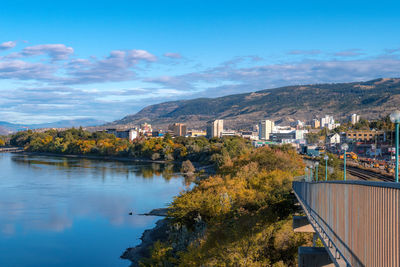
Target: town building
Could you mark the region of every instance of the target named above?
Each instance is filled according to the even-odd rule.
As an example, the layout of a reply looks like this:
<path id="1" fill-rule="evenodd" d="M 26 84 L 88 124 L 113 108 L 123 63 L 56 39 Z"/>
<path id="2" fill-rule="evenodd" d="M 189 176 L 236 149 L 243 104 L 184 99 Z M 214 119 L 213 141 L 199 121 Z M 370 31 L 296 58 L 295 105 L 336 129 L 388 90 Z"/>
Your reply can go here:
<path id="1" fill-rule="evenodd" d="M 257 148 L 260 147 L 266 146 L 269 145 L 274 145 L 278 144 L 278 143 L 270 141 L 260 140 L 254 140 L 253 142 L 252 140 L 252 145 Z"/>
<path id="2" fill-rule="evenodd" d="M 242 131 L 240 134 L 242 137 L 248 139 L 253 140 L 257 140 L 259 139 L 258 132 L 248 131 Z"/>
<path id="3" fill-rule="evenodd" d="M 320 127 L 321 125 L 320 120 L 316 119 L 313 119 L 311 122 L 311 127 L 315 129 L 321 128 Z"/>
<path id="4" fill-rule="evenodd" d="M 355 124 L 359 122 L 360 118 L 360 116 L 356 114 L 352 114 L 350 118 L 352 124 Z"/>
<path id="5" fill-rule="evenodd" d="M 151 133 L 151 137 L 160 137 L 164 136 L 164 132 L 162 130 L 156 131 L 153 130 Z"/>
<path id="6" fill-rule="evenodd" d="M 198 130 L 191 130 L 187 132 L 187 136 L 192 137 L 196 137 L 205 136 L 207 135 L 206 131 Z"/>
<path id="7" fill-rule="evenodd" d="M 220 120 L 216 120 L 207 122 L 207 138 L 220 137 L 222 136 L 223 128 L 224 121 L 219 119 Z"/>
<path id="8" fill-rule="evenodd" d="M 295 130 L 295 139 L 297 140 L 301 140 L 305 139 L 305 137 L 308 132 L 308 130 Z"/>
<path id="9" fill-rule="evenodd" d="M 274 122 L 270 120 L 264 120 L 259 123 L 259 139 L 262 140 L 268 140 L 270 139 L 270 135 L 273 131 L 274 127 Z"/>
<path id="10" fill-rule="evenodd" d="M 111 128 L 106 130 L 106 132 L 110 134 L 114 134 L 116 138 L 124 138 L 129 140 L 132 141 L 138 137 L 138 131 L 135 129 L 130 129 L 126 130 L 120 129 Z"/>
<path id="11" fill-rule="evenodd" d="M 297 120 L 293 122 L 292 121 L 291 126 L 292 126 L 296 128 L 296 129 L 300 129 L 304 127 L 305 125 L 305 123 L 303 121 Z"/>
<path id="12" fill-rule="evenodd" d="M 340 126 L 340 124 L 339 123 L 335 123 L 333 116 L 327 115 L 325 117 L 321 118 L 320 123 L 320 127 L 323 128 L 329 128 L 327 129 L 332 130 Z"/>
<path id="13" fill-rule="evenodd" d="M 139 131 L 143 133 L 150 133 L 152 132 L 152 128 L 151 124 L 145 123 L 143 123 L 140 127 Z"/>
<path id="14" fill-rule="evenodd" d="M 221 136 L 240 136 L 240 133 L 239 133 L 234 130 L 224 130 L 221 134 Z"/>
<path id="15" fill-rule="evenodd" d="M 350 131 L 346 132 L 346 138 L 348 141 L 371 142 L 377 142 L 381 143 L 386 141 L 386 134 L 384 131 L 370 130 L 352 130 L 354 131 Z"/>
<path id="16" fill-rule="evenodd" d="M 187 129 L 186 124 L 180 123 L 174 123 L 170 125 L 169 124 L 168 130 L 170 131 L 171 135 L 176 136 L 186 136 L 187 132 Z"/>
<path id="17" fill-rule="evenodd" d="M 269 136 L 269 140 L 273 142 L 280 143 L 294 143 L 296 140 L 296 133 L 295 131 L 291 131 L 291 132 L 270 133 Z"/>
<path id="18" fill-rule="evenodd" d="M 333 145 L 340 144 L 341 140 L 340 134 L 336 133 L 333 134 L 329 135 L 328 134 L 326 141 L 327 141 L 326 143 L 330 145 Z"/>

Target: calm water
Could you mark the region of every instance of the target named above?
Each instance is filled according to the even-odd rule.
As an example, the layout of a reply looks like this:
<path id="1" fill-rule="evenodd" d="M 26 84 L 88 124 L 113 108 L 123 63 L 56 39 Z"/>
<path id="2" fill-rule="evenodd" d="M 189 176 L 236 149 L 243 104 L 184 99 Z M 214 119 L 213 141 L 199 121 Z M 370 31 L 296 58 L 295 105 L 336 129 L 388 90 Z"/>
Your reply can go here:
<path id="1" fill-rule="evenodd" d="M 139 238 L 144 230 L 152 227 L 159 218 L 134 215 L 129 217 L 129 212 L 140 213 L 147 212 L 154 208 L 164 207 L 176 195 L 186 187 L 184 179 L 174 173 L 172 166 L 168 166 L 82 159 L 72 159 L 60 157 L 32 156 L 17 154 L 0 153 L 0 266 L 129 266 L 130 262 L 119 258 L 126 248 L 139 244 Z"/>

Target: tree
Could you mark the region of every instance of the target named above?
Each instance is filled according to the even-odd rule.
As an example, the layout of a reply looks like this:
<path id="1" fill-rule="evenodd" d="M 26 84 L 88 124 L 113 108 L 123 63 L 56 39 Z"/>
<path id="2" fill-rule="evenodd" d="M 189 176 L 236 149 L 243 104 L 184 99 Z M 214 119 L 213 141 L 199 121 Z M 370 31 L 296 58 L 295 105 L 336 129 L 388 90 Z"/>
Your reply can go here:
<path id="1" fill-rule="evenodd" d="M 319 134 L 315 133 L 309 133 L 307 134 L 306 135 L 306 140 L 308 144 L 314 144 L 318 143 L 320 136 Z"/>
<path id="2" fill-rule="evenodd" d="M 189 175 L 194 174 L 195 170 L 195 168 L 190 160 L 185 160 L 187 161 L 183 161 L 181 167 L 181 172 Z"/>

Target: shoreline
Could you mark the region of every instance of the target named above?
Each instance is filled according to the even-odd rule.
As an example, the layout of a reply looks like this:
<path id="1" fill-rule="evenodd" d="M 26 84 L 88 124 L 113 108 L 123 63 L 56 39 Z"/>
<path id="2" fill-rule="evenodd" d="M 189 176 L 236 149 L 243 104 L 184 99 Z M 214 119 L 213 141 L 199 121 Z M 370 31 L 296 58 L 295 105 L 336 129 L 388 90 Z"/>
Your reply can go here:
<path id="1" fill-rule="evenodd" d="M 139 261 L 143 258 L 150 257 L 150 249 L 157 240 L 162 242 L 167 240 L 169 235 L 170 227 L 169 228 L 170 218 L 165 217 L 160 219 L 155 222 L 155 226 L 149 229 L 144 230 L 144 231 L 139 239 L 141 240 L 140 244 L 133 247 L 127 247 L 120 257 L 120 258 L 125 260 L 129 260 L 131 263 L 130 267 L 135 267 L 139 266 Z M 161 216 L 159 215 L 146 215 L 142 214 L 142 216 Z M 148 213 L 152 213 L 154 210 L 153 210 Z"/>
<path id="2" fill-rule="evenodd" d="M 182 164 L 183 161 L 177 161 L 155 160 L 147 159 L 143 158 L 121 157 L 110 156 L 88 155 L 61 154 L 45 152 L 33 152 L 22 150 L 24 151 L 12 152 L 8 153 L 16 153 L 26 155 L 50 156 L 55 157 L 77 158 L 82 159 L 91 159 L 95 160 L 114 161 L 127 162 L 146 163 L 169 164 L 173 164 L 175 165 Z M 213 164 L 205 165 L 205 166 L 198 162 L 192 162 L 197 172 L 204 171 L 204 174 L 208 175 L 215 174 L 215 167 Z M 189 175 L 186 173 L 179 173 L 182 175 Z"/>
<path id="3" fill-rule="evenodd" d="M 163 164 L 168 163 L 176 164 L 181 162 L 176 161 L 154 160 L 146 159 L 142 158 L 120 157 L 111 156 L 89 155 L 83 155 L 67 154 L 63 154 L 44 152 L 40 152 L 20 151 L 22 152 L 17 152 L 15 153 L 30 155 L 48 156 L 61 157 L 73 158 L 92 159 L 102 160 L 113 161 L 136 162 L 151 163 L 159 163 Z"/>

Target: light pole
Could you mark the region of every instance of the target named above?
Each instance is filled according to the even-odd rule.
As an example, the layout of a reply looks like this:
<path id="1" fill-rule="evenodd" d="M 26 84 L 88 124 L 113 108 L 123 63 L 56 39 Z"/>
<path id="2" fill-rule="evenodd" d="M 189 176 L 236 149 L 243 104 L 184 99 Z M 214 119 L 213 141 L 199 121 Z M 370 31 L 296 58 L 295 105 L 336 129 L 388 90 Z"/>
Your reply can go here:
<path id="1" fill-rule="evenodd" d="M 318 170 L 319 162 L 317 162 L 315 163 L 316 171 L 316 180 L 318 183 Z"/>
<path id="2" fill-rule="evenodd" d="M 395 122 L 395 128 L 396 132 L 395 137 L 395 178 L 396 184 L 399 180 L 399 131 L 400 115 L 400 111 L 398 110 L 397 110 L 390 114 L 390 119 L 394 124 Z"/>
<path id="3" fill-rule="evenodd" d="M 346 152 L 347 151 L 349 147 L 348 144 L 344 143 L 343 145 L 342 143 L 341 149 L 344 150 L 344 179 L 346 182 L 346 155 L 347 157 Z"/>
<path id="4" fill-rule="evenodd" d="M 312 169 L 313 171 L 313 166 L 311 165 L 309 166 L 310 176 L 310 180 L 312 183 L 313 179 L 313 173 Z"/>
<path id="5" fill-rule="evenodd" d="M 308 174 L 308 168 L 306 165 L 305 170 L 305 176 L 307 183 L 309 181 Z"/>
<path id="6" fill-rule="evenodd" d="M 328 172 L 327 169 L 328 159 L 329 159 L 328 155 L 326 155 L 324 156 L 325 164 L 325 181 L 327 181 L 327 176 Z"/>

